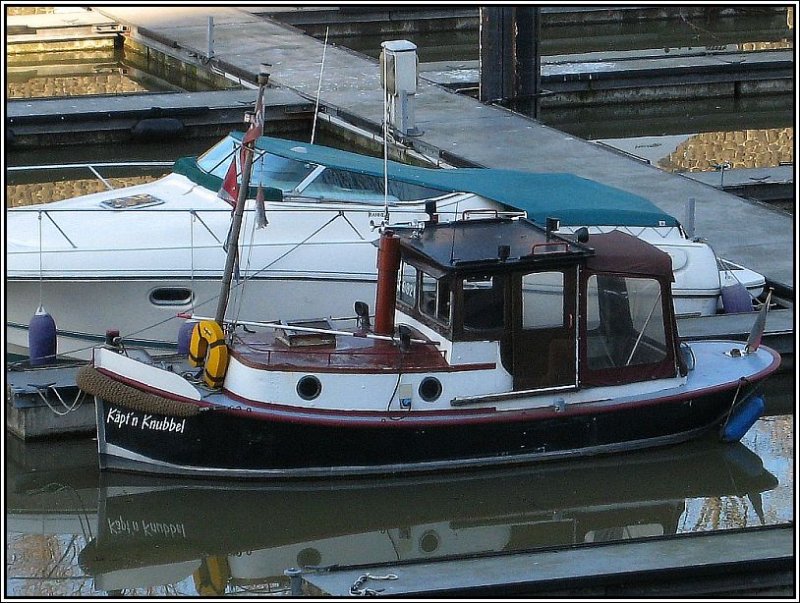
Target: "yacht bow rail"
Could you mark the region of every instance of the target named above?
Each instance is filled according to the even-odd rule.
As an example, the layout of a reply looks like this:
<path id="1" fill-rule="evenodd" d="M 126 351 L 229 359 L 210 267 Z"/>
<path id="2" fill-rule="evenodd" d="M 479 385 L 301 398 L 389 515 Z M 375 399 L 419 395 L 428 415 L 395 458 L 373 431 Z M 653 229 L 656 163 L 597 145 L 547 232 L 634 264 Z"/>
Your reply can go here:
<path id="1" fill-rule="evenodd" d="M 114 190 L 115 187 L 105 178 L 101 175 L 98 169 L 137 168 L 159 168 L 172 167 L 175 161 L 127 161 L 125 162 L 102 162 L 80 163 L 56 164 L 29 165 L 23 166 L 10 166 L 6 167 L 6 171 L 10 173 L 34 173 L 39 171 L 68 170 L 88 170 L 109 190 Z"/>
<path id="2" fill-rule="evenodd" d="M 174 161 L 130 161 L 128 162 L 99 162 L 83 163 L 61 164 L 49 164 L 22 166 L 7 166 L 6 170 L 11 172 L 22 171 L 51 170 L 55 169 L 106 168 L 129 167 L 170 167 L 174 165 Z"/>

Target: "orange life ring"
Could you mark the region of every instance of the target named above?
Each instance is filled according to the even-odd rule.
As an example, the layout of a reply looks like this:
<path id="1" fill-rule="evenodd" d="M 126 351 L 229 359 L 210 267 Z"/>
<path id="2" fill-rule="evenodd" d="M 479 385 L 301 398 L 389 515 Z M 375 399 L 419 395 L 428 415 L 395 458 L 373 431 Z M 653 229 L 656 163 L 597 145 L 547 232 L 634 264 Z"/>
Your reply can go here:
<path id="1" fill-rule="evenodd" d="M 189 361 L 192 366 L 199 366 L 204 365 L 204 381 L 209 387 L 218 388 L 222 386 L 229 361 L 229 354 L 222 328 L 214 321 L 206 320 L 198 323 L 193 329 L 189 347 Z"/>

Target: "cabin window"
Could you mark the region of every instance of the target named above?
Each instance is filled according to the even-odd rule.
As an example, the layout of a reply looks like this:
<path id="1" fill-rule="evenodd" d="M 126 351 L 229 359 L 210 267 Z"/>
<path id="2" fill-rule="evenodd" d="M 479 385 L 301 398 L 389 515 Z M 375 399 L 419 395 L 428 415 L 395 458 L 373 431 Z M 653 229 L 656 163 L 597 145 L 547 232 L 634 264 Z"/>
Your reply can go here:
<path id="1" fill-rule="evenodd" d="M 383 179 L 371 175 L 337 169 L 326 168 L 310 185 L 306 187 L 303 194 L 312 197 L 318 197 L 323 200 L 334 200 L 346 202 L 357 202 L 373 204 L 384 204 L 384 192 L 385 188 Z M 399 199 L 394 196 L 389 194 L 386 200 L 392 204 Z"/>
<path id="2" fill-rule="evenodd" d="M 504 290 L 502 277 L 496 276 L 473 276 L 463 280 L 463 327 L 468 330 L 488 330 L 500 328 L 504 325 Z"/>
<path id="3" fill-rule="evenodd" d="M 224 178 L 234 152 L 234 138 L 227 137 L 210 148 L 197 159 L 197 164 L 199 168 L 208 173 Z"/>
<path id="4" fill-rule="evenodd" d="M 419 185 L 390 180 L 389 185 L 389 194 L 402 201 L 416 201 L 426 199 L 430 199 L 441 196 L 444 193 L 440 190 L 434 189 Z"/>
<path id="5" fill-rule="evenodd" d="M 663 307 L 660 283 L 654 279 L 625 277 L 613 275 L 592 275 L 587 282 L 587 358 L 589 370 L 601 370 L 648 364 L 655 364 L 667 359 L 667 341 L 663 318 Z"/>
<path id="6" fill-rule="evenodd" d="M 402 262 L 399 275 L 397 296 L 399 301 L 411 307 L 415 307 L 417 284 L 417 269 L 406 262 Z"/>
<path id="7" fill-rule="evenodd" d="M 522 275 L 522 321 L 524 329 L 536 329 L 559 328 L 564 326 L 564 272 L 539 272 Z"/>
<path id="8" fill-rule="evenodd" d="M 438 280 L 428 274 L 421 272 L 421 281 L 420 310 L 425 315 L 429 316 L 446 325 L 450 325 L 451 298 L 452 299 L 450 282 L 445 279 Z"/>

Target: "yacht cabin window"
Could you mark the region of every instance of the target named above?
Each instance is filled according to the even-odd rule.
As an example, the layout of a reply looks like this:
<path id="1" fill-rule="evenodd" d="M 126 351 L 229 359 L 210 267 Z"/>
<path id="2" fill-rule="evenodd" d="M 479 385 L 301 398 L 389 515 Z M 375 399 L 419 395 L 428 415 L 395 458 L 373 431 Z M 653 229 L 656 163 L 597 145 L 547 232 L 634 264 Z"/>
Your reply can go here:
<path id="1" fill-rule="evenodd" d="M 336 200 L 379 204 L 383 204 L 385 200 L 392 204 L 401 201 L 414 201 L 442 196 L 441 191 L 418 185 L 389 179 L 387 192 L 383 176 L 378 176 L 340 169 L 327 167 L 301 192 L 305 196 Z"/>
<path id="2" fill-rule="evenodd" d="M 587 282 L 587 359 L 590 370 L 601 370 L 648 364 L 658 364 L 667 358 L 667 339 L 663 316 L 663 307 L 660 283 L 654 279 L 625 277 L 614 275 L 592 275 Z"/>
<path id="3" fill-rule="evenodd" d="M 260 184 L 264 187 L 278 188 L 287 193 L 294 191 L 317 167 L 314 163 L 300 162 L 262 152 L 257 150 L 256 158 L 253 163 L 250 183 L 252 187 Z"/>
<path id="4" fill-rule="evenodd" d="M 251 186 L 255 186 L 260 183 L 265 187 L 279 188 L 287 193 L 292 191 L 312 173 L 317 166 L 313 163 L 296 161 L 291 159 L 281 157 L 258 150 L 252 167 Z M 239 153 L 234 153 L 234 141 L 233 137 L 227 137 L 200 156 L 197 161 L 198 167 L 208 173 L 224 179 L 232 158 L 237 157 L 237 166 Z"/>

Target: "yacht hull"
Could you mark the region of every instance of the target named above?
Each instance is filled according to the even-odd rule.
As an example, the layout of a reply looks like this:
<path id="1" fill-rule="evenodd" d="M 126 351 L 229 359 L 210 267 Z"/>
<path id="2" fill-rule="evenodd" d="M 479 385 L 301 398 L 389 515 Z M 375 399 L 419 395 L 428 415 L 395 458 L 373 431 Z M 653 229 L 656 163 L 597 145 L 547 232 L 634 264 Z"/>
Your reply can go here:
<path id="1" fill-rule="evenodd" d="M 104 343 L 106 329 L 118 330 L 128 345 L 156 351 L 174 348 L 184 319 L 179 317 L 180 313 L 214 314 L 221 276 L 216 278 L 156 278 L 51 280 L 40 283 L 34 280 L 6 280 L 7 303 L 6 344 L 10 353 L 24 356 L 28 355 L 28 324 L 41 301 L 55 320 L 58 338 L 57 352 L 60 357 L 90 360 L 92 347 Z M 283 316 L 311 319 L 327 316 L 353 316 L 353 300 L 373 301 L 375 296 L 375 280 L 357 275 L 320 276 L 315 278 L 271 277 L 253 278 L 240 288 L 245 290 L 240 303 L 234 291 L 231 298 L 242 317 L 263 316 L 276 319 Z M 103 300 L 96 304 L 90 300 Z"/>

